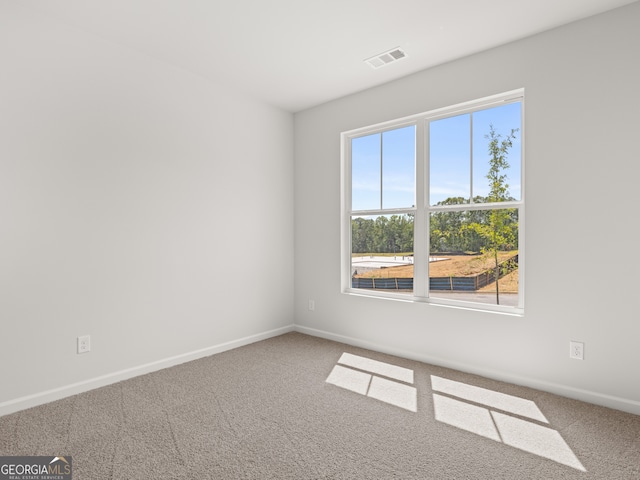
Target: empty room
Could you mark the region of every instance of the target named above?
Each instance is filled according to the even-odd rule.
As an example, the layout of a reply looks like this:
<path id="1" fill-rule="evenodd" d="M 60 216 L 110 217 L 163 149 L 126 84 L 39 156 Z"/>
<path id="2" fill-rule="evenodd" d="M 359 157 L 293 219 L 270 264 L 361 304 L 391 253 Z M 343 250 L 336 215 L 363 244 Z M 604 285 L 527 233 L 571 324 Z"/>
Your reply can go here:
<path id="1" fill-rule="evenodd" d="M 633 301 L 640 287 L 640 262 L 635 253 L 640 119 L 640 2 L 625 0 L 502 0 L 441 2 L 433 0 L 182 0 L 0 0 L 0 478 L 119 479 L 640 479 L 640 325 Z"/>

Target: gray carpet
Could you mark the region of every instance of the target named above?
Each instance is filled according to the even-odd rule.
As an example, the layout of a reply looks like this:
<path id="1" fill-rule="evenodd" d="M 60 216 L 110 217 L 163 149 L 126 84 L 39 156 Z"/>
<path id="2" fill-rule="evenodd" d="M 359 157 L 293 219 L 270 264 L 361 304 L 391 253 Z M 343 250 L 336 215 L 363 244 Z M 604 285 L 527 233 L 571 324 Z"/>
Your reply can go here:
<path id="1" fill-rule="evenodd" d="M 0 455 L 72 455 L 74 479 L 475 479 L 640 479 L 640 417 L 530 389 L 295 333 L 285 335 L 136 378 L 0 418 Z"/>

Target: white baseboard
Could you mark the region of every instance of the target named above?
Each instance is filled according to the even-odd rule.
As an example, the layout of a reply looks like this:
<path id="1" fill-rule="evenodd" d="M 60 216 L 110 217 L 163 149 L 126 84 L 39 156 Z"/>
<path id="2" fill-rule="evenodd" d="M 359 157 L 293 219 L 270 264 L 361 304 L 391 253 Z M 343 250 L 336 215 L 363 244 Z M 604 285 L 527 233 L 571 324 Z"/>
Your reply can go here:
<path id="1" fill-rule="evenodd" d="M 294 331 L 294 324 L 288 326 L 264 332 L 228 342 L 190 352 L 123 370 L 53 389 L 18 398 L 0 403 L 0 416 L 5 415 L 77 394 L 124 380 L 170 367 L 208 356 L 230 350 L 273 337 Z"/>
<path id="2" fill-rule="evenodd" d="M 354 346 L 434 365 L 440 366 L 482 376 L 489 378 L 535 389 L 586 402 L 634 414 L 640 416 L 640 402 L 591 391 L 571 387 L 494 370 L 479 368 L 477 366 L 455 362 L 444 359 L 377 344 L 363 340 L 303 326 L 295 325 L 294 330 L 298 332 Z"/>

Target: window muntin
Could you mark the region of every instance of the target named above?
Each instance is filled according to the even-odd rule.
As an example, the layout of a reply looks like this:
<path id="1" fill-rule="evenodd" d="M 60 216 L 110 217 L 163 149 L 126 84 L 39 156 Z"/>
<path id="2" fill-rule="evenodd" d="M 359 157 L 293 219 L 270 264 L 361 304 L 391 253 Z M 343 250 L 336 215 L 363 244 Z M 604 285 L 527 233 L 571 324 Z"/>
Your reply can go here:
<path id="1" fill-rule="evenodd" d="M 518 90 L 489 98 L 396 121 L 343 134 L 345 193 L 352 202 L 344 202 L 345 211 L 343 227 L 344 290 L 380 296 L 396 296 L 434 303 L 468 306 L 473 308 L 521 313 L 523 309 L 522 281 L 524 268 L 522 234 L 524 225 L 522 180 L 523 148 L 523 90 Z M 412 289 L 384 289 L 380 291 L 362 286 L 360 281 L 354 283 L 354 256 L 364 253 L 375 256 L 381 252 L 356 252 L 352 247 L 352 237 L 362 234 L 353 229 L 352 222 L 365 218 L 374 219 L 383 214 L 388 222 L 392 215 L 405 217 L 405 229 L 414 229 L 413 253 L 399 246 L 392 238 L 386 240 L 387 256 L 406 259 L 411 257 L 413 272 L 405 272 L 406 277 L 396 276 L 391 278 L 408 278 L 412 283 Z M 472 246 L 479 251 L 449 252 L 444 253 L 463 253 L 473 261 L 482 256 L 494 262 L 493 271 L 504 272 L 510 276 L 510 292 L 503 291 L 499 288 L 508 281 L 500 273 L 497 294 L 494 283 L 489 285 L 489 292 L 452 290 L 446 291 L 434 283 L 437 261 L 444 262 L 441 249 L 450 245 L 443 238 L 479 236 L 484 233 L 485 244 Z M 392 184 L 390 170 L 385 170 L 385 160 L 390 161 L 395 152 L 411 152 L 403 158 L 415 157 L 414 178 L 406 174 L 401 185 L 406 192 L 399 202 L 384 201 Z M 499 179 L 498 188 L 492 187 L 487 175 L 491 171 L 490 132 L 490 125 L 498 137 L 497 145 L 508 137 L 511 143 L 506 152 L 506 168 L 493 169 L 493 179 Z M 352 159 L 364 158 L 362 145 L 368 142 L 370 149 L 370 161 L 367 173 L 380 186 L 371 188 L 368 204 L 360 186 L 364 171 Z M 511 231 L 509 242 L 489 241 L 491 228 L 500 228 Z M 446 232 L 435 222 L 447 215 L 452 219 L 459 217 L 457 226 Z M 414 135 L 395 138 L 387 132 L 402 133 L 405 128 Z M 401 268 L 388 267 L 378 273 L 398 272 Z M 496 257 L 500 268 L 494 269 Z M 403 173 L 413 170 L 407 166 Z M 462 276 L 473 276 L 471 271 Z M 509 264 L 501 265 L 506 258 Z"/>

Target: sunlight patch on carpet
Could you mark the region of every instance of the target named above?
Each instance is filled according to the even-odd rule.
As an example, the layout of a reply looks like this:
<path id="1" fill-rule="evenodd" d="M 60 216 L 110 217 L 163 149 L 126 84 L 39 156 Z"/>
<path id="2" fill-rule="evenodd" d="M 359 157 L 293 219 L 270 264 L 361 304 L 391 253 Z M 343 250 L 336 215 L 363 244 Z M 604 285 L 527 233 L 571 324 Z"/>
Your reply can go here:
<path id="1" fill-rule="evenodd" d="M 412 385 L 414 376 L 413 370 L 344 352 L 325 381 L 331 384 L 412 412 L 417 412 L 417 389 Z"/>
<path id="2" fill-rule="evenodd" d="M 560 434 L 556 430 L 517 418 L 502 414 L 498 412 L 492 412 L 492 415 L 501 434 L 504 443 L 513 447 L 541 456 L 582 471 L 586 471 L 584 467 Z"/>
<path id="3" fill-rule="evenodd" d="M 383 362 L 351 354 L 344 352 L 338 361 L 338 363 L 344 365 L 383 376 L 387 377 L 407 383 L 413 384 L 414 380 L 414 374 L 413 370 Z"/>
<path id="4" fill-rule="evenodd" d="M 326 382 L 354 392 L 363 395 L 367 395 L 372 375 L 368 374 L 340 366 L 341 365 L 336 365 L 333 369 L 326 381 Z"/>
<path id="5" fill-rule="evenodd" d="M 551 460 L 584 472 L 587 471 L 558 431 L 540 424 L 549 422 L 533 401 L 431 375 L 432 390 L 442 393 L 433 393 L 434 413 L 436 420 L 510 446 Z"/>
<path id="6" fill-rule="evenodd" d="M 470 385 L 436 376 L 431 376 L 432 386 L 432 390 L 442 392 L 460 398 L 468 400 L 501 410 L 542 422 L 549 423 L 538 407 L 533 401 L 483 388 Z"/>
<path id="7" fill-rule="evenodd" d="M 500 436 L 495 426 L 489 410 L 481 407 L 440 395 L 434 393 L 433 397 L 434 401 L 435 418 L 439 421 L 465 430 L 499 442 L 501 441 Z"/>
<path id="8" fill-rule="evenodd" d="M 413 412 L 417 412 L 417 391 L 415 387 L 395 382 L 379 377 L 373 376 L 371 384 L 367 396 Z"/>

